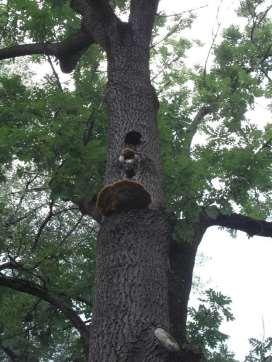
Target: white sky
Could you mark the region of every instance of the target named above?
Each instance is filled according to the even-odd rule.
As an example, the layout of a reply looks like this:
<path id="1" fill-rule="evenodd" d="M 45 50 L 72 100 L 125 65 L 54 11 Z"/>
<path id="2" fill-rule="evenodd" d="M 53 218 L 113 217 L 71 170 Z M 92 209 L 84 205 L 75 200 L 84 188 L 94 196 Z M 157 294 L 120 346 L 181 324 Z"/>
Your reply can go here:
<path id="1" fill-rule="evenodd" d="M 207 287 L 211 287 L 232 298 L 232 310 L 236 321 L 227 323 L 223 326 L 222 331 L 230 336 L 229 346 L 235 352 L 238 359 L 242 361 L 249 349 L 248 338 L 253 337 L 260 338 L 272 336 L 272 315 L 271 311 L 272 301 L 271 279 L 272 271 L 272 265 L 271 261 L 272 251 L 272 242 L 271 238 L 254 237 L 249 239 L 240 231 L 235 239 L 227 233 L 212 227 L 206 234 L 199 248 L 199 252 L 208 257 L 208 260 L 201 266 L 196 266 L 196 273 L 200 276 L 201 280 Z"/>
<path id="2" fill-rule="evenodd" d="M 232 298 L 232 310 L 236 320 L 223 325 L 222 331 L 230 336 L 229 346 L 235 352 L 237 360 L 242 361 L 249 350 L 248 338 L 253 337 L 260 338 L 272 336 L 272 289 L 271 285 L 272 265 L 271 261 L 272 253 L 272 238 L 255 237 L 248 239 L 244 233 L 239 232 L 234 240 L 228 233 L 213 227 L 206 234 L 199 248 L 199 253 L 203 254 L 209 258 L 202 266 L 197 266 L 196 271 L 207 288 L 213 288 Z M 239 0 L 192 0 L 188 2 L 177 0 L 161 0 L 160 9 L 166 10 L 168 14 L 176 13 L 188 9 L 197 8 L 203 5 L 208 6 L 195 12 L 198 16 L 190 32 L 191 39 L 199 39 L 206 45 L 202 48 L 191 52 L 189 62 L 203 66 L 212 40 L 212 34 L 217 28 L 216 16 L 218 7 L 220 4 L 219 21 L 223 23 L 221 29 L 237 21 L 234 9 L 238 7 Z M 264 124 L 272 120 L 271 114 L 260 99 L 256 106 L 255 112 L 249 114 Z"/>

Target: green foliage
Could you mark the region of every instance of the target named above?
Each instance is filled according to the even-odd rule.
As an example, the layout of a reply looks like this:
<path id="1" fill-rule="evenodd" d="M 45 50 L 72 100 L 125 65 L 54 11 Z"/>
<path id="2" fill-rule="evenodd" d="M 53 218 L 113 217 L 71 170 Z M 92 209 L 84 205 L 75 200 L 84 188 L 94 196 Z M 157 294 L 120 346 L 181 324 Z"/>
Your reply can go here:
<path id="1" fill-rule="evenodd" d="M 7 4 L 1 6 L 1 10 L 3 25 L 3 34 L 1 31 L 3 44 L 7 46 L 15 43 L 26 42 L 30 40 L 35 41 L 45 41 L 65 37 L 79 27 L 79 21 L 71 9 L 68 1 L 58 1 L 46 0 L 40 1 L 30 0 L 10 0 L 5 3 Z"/>
<path id="2" fill-rule="evenodd" d="M 54 197 L 59 197 L 66 200 L 76 200 L 86 193 L 86 189 L 90 188 L 90 197 L 98 190 L 101 185 L 105 163 L 105 114 L 101 106 L 101 91 L 99 87 L 104 84 L 104 80 L 95 75 L 96 87 L 92 90 L 87 88 L 85 84 L 90 82 L 90 77 L 78 73 L 77 78 L 78 89 L 73 92 L 61 91 L 48 79 L 44 89 L 38 86 L 26 87 L 18 76 L 11 75 L 1 76 L 0 81 L 2 86 L 0 90 L 2 94 L 1 101 L 0 125 L 1 151 L 1 164 L 9 167 L 14 159 L 25 162 L 33 162 L 40 171 L 51 175 L 51 187 Z"/>
<path id="3" fill-rule="evenodd" d="M 263 14 L 252 30 L 250 19 L 245 29 L 232 26 L 225 30 L 222 42 L 214 47 L 215 62 L 210 70 L 199 68 L 190 71 L 183 67 L 176 69 L 175 64 L 161 73 L 162 83 L 160 125 L 168 202 L 178 214 L 181 209 L 183 214 L 193 215 L 192 208 L 196 210 L 200 206 L 216 205 L 229 214 L 235 205 L 244 213 L 251 216 L 262 218 L 269 216 L 271 207 L 271 148 L 270 127 L 262 128 L 248 119 L 247 112 L 253 108 L 257 98 L 266 95 L 271 96 L 271 83 L 266 75 L 272 70 L 270 62 L 272 33 L 271 21 Z M 197 113 L 204 107 L 211 107 L 205 119 L 197 120 Z M 173 53 L 165 46 L 161 51 L 165 65 Z M 197 144 L 195 136 L 200 136 L 203 141 Z M 174 78 L 170 78 L 169 74 L 174 74 Z M 192 81 L 195 86 L 192 91 Z"/>
<path id="4" fill-rule="evenodd" d="M 188 335 L 190 342 L 208 350 L 210 349 L 214 349 L 225 342 L 228 336 L 221 332 L 219 330 L 223 320 L 230 321 L 234 319 L 234 318 L 230 310 L 231 299 L 223 295 L 222 293 L 209 289 L 204 294 L 204 298 L 200 299 L 200 303 L 198 309 L 191 307 L 188 314 L 190 318 L 188 322 Z"/>
<path id="5" fill-rule="evenodd" d="M 228 339 L 228 336 L 220 331 L 223 322 L 235 320 L 231 312 L 231 299 L 225 296 L 221 293 L 217 292 L 212 289 L 208 289 L 203 294 L 203 298 L 199 298 L 199 304 L 197 308 L 190 306 L 188 315 L 189 317 L 187 324 L 188 340 L 190 344 L 196 346 L 202 350 L 207 360 L 213 362 L 237 362 L 234 358 L 234 354 L 229 350 L 226 343 Z"/>
<path id="6" fill-rule="evenodd" d="M 221 344 L 218 349 L 218 351 L 212 351 L 209 356 L 208 359 L 209 362 L 238 362 L 234 357 L 234 353 L 230 352 L 225 344 Z"/>
<path id="7" fill-rule="evenodd" d="M 45 222 L 48 212 L 47 198 L 49 193 L 45 181 L 45 177 L 40 175 L 38 170 L 28 167 L 20 166 L 19 172 L 11 171 L 8 176 L 9 182 L 2 185 L 0 195 L 6 195 L 1 198 L 0 221 L 1 236 L 0 241 L 1 249 L 0 264 L 12 263 L 13 267 L 7 273 L 14 278 L 26 280 L 45 289 L 46 293 L 49 293 L 69 304 L 75 313 L 79 313 L 87 320 L 90 316 L 93 297 L 93 286 L 95 267 L 95 246 L 96 230 L 92 222 L 83 218 L 73 206 L 65 205 L 59 201 L 54 204 L 53 211 L 54 215 Z M 21 361 L 38 360 L 70 361 L 75 358 L 84 361 L 83 345 L 78 333 L 56 308 L 39 298 L 1 287 L 0 307 L 0 345 L 9 348 L 19 356 Z"/>
<path id="8" fill-rule="evenodd" d="M 270 358 L 271 360 L 272 346 L 272 338 L 270 337 L 261 341 L 252 337 L 249 341 L 251 346 L 251 349 L 248 356 L 246 356 L 245 362 L 258 362 L 269 361 Z"/>
<path id="9" fill-rule="evenodd" d="M 77 335 L 63 319 L 58 312 L 47 304 L 38 299 L 33 298 L 25 294 L 19 294 L 7 289 L 1 289 L 1 304 L 0 343 L 2 346 L 10 348 L 13 352 L 19 356 L 21 361 L 38 361 L 43 360 L 66 361 L 71 360 L 76 356 L 83 358 L 80 360 L 84 361 L 84 357 L 79 351 L 82 346 L 78 345 L 80 343 Z M 0 354 L 2 361 L 6 361 L 5 356 Z"/>

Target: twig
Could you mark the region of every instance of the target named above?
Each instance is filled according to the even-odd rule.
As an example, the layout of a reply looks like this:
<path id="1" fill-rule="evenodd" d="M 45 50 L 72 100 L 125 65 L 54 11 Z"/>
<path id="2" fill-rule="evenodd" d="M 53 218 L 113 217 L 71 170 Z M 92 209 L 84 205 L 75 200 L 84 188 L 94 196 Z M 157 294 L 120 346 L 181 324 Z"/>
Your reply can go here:
<path id="1" fill-rule="evenodd" d="M 183 20 L 183 18 L 181 18 L 173 28 L 160 40 L 156 43 L 152 44 L 150 47 L 151 49 L 154 48 L 163 42 L 167 39 L 173 34 L 176 32 Z"/>
<path id="2" fill-rule="evenodd" d="M 69 211 L 77 210 L 78 212 L 78 207 L 71 207 L 63 209 L 53 212 L 53 208 L 54 204 L 52 199 L 49 205 L 49 211 L 47 215 L 44 220 L 40 226 L 35 238 L 33 245 L 31 249 L 32 251 L 36 249 L 39 239 L 44 229 L 50 220 L 54 217 L 61 214 L 66 212 Z"/>
<path id="3" fill-rule="evenodd" d="M 23 216 L 17 218 L 16 219 L 14 215 L 10 215 L 8 218 L 8 219 L 5 224 L 6 227 L 8 227 L 17 223 L 25 219 L 30 216 L 30 215 L 34 213 L 41 208 L 45 206 L 45 204 L 42 204 L 36 207 L 37 208 L 32 209 L 28 212 L 23 215 Z"/>
<path id="4" fill-rule="evenodd" d="M 167 68 L 173 64 L 175 62 L 182 56 L 179 55 L 177 56 L 171 60 L 163 64 L 162 70 L 160 70 L 157 74 L 152 77 L 151 82 L 153 82 L 158 76 L 164 72 L 166 68 Z"/>
<path id="5" fill-rule="evenodd" d="M 81 215 L 78 220 L 74 225 L 62 239 L 60 243 L 60 246 L 63 245 L 63 244 L 72 234 L 77 228 L 80 224 L 84 216 L 85 215 Z"/>
<path id="6" fill-rule="evenodd" d="M 15 214 L 16 214 L 21 206 L 24 199 L 29 189 L 29 186 L 37 179 L 38 175 L 39 174 L 35 174 L 33 178 L 29 179 L 26 183 L 25 187 L 22 194 L 16 207 L 14 215 Z"/>
<path id="7" fill-rule="evenodd" d="M 52 71 L 56 80 L 57 85 L 60 91 L 63 93 L 63 89 L 61 84 L 59 76 L 55 68 L 51 59 L 50 55 L 47 55 L 47 59 L 50 65 Z"/>
<path id="8" fill-rule="evenodd" d="M 161 17 L 177 17 L 181 16 L 185 13 L 189 13 L 195 11 L 208 7 L 208 4 L 204 5 L 203 5 L 199 7 L 190 9 L 184 10 L 178 13 L 170 14 L 159 14 L 161 13 L 156 14 L 156 16 Z"/>
<path id="9" fill-rule="evenodd" d="M 16 259 L 10 255 L 8 255 L 9 261 L 4 263 L 1 265 L 0 266 L 0 271 L 5 270 L 7 269 L 12 271 L 12 273 L 15 269 L 18 272 L 24 272 L 32 277 L 37 278 L 43 283 L 44 287 L 47 285 L 46 280 L 38 273 L 40 272 L 35 272 L 33 271 L 37 268 L 35 267 L 31 268 L 27 268 L 21 263 L 16 261 Z M 13 272 L 13 276 L 18 276 L 16 275 L 15 275 Z"/>
<path id="10" fill-rule="evenodd" d="M 272 8 L 272 5 L 271 5 L 262 13 L 259 14 L 261 15 L 259 20 L 258 21 L 257 25 L 258 27 L 261 23 L 266 17 L 268 13 Z"/>
<path id="11" fill-rule="evenodd" d="M 54 214 L 53 213 L 54 200 L 51 200 L 49 204 L 49 211 L 47 215 L 44 220 L 40 226 L 35 238 L 33 245 L 31 249 L 32 251 L 36 249 L 39 239 L 43 231 L 43 230 Z"/>
<path id="12" fill-rule="evenodd" d="M 214 30 L 213 32 L 213 36 L 211 44 L 205 61 L 203 73 L 205 78 L 206 75 L 207 67 L 207 66 L 210 55 L 214 45 L 219 32 L 221 26 L 221 22 L 219 22 L 219 14 L 221 6 L 222 6 L 223 0 L 221 0 L 218 6 L 216 16 L 217 28 L 214 34 Z"/>

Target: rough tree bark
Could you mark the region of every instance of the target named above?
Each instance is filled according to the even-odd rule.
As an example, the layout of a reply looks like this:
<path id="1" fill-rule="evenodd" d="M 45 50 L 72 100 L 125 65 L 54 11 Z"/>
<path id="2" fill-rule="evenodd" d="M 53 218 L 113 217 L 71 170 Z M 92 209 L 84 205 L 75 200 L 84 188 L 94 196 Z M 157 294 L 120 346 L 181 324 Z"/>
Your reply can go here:
<path id="1" fill-rule="evenodd" d="M 160 161 L 159 140 L 156 118 L 158 107 L 157 97 L 150 81 L 149 62 L 149 48 L 150 30 L 143 34 L 138 22 L 143 21 L 132 4 L 131 15 L 133 20 L 119 28 L 110 36 L 110 44 L 107 48 L 108 70 L 108 83 L 106 93 L 106 102 L 109 114 L 108 151 L 105 185 L 125 178 L 119 163 L 119 157 L 126 142 L 126 136 L 131 132 L 137 132 L 140 136 L 141 142 L 136 146 L 140 157 L 140 162 L 133 180 L 140 182 L 151 195 L 151 209 L 133 210 L 108 217 L 102 223 L 97 242 L 97 258 L 96 297 L 93 320 L 91 329 L 89 361 L 172 361 L 173 354 L 161 345 L 154 333 L 158 327 L 170 332 L 169 295 L 169 284 L 170 266 L 169 253 L 171 241 L 171 228 L 163 208 L 165 203 L 162 188 L 162 170 Z M 151 9 L 150 17 L 154 16 L 157 5 L 154 0 Z"/>
<path id="2" fill-rule="evenodd" d="M 166 361 L 167 351 L 160 346 L 154 335 L 155 329 L 159 327 L 169 330 L 168 289 L 168 282 L 167 278 L 169 267 L 168 259 L 169 239 L 169 227 L 162 212 L 155 210 L 134 210 L 114 215 L 103 222 L 98 239 L 97 254 L 96 299 L 93 322 L 91 327 L 90 350 L 89 361 Z"/>

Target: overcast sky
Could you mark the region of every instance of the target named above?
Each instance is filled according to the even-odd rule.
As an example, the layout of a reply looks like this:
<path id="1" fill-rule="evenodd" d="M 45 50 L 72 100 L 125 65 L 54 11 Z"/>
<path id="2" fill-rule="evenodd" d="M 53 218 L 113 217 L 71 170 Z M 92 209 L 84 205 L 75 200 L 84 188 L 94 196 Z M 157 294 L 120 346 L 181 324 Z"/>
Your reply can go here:
<path id="1" fill-rule="evenodd" d="M 208 257 L 203 266 L 197 266 L 196 271 L 208 288 L 212 287 L 231 297 L 233 302 L 232 307 L 236 320 L 224 325 L 222 331 L 232 336 L 229 342 L 230 347 L 236 354 L 236 358 L 242 361 L 249 350 L 248 338 L 253 337 L 260 338 L 272 336 L 272 288 L 271 284 L 272 266 L 271 260 L 272 254 L 272 238 L 255 237 L 248 239 L 244 233 L 238 233 L 235 239 L 226 232 L 213 228 L 206 233 L 198 251 Z M 216 16 L 219 4 L 220 10 L 218 17 L 222 29 L 232 23 L 239 21 L 234 12 L 240 2 L 236 0 L 190 0 L 189 2 L 177 0 L 161 0 L 160 9 L 166 10 L 169 14 L 206 5 L 207 7 L 195 11 L 198 16 L 190 33 L 192 38 L 199 39 L 205 43 L 205 48 L 190 53 L 190 62 L 203 65 L 212 39 L 212 32 L 216 30 L 217 24 Z M 256 104 L 255 112 L 250 114 L 255 119 L 265 124 L 271 121 L 272 115 L 266 108 L 264 103 L 260 100 Z"/>

